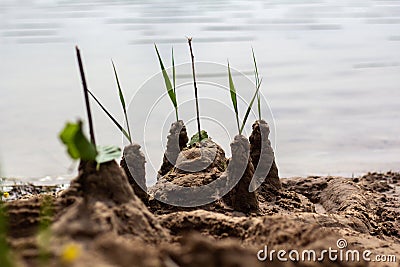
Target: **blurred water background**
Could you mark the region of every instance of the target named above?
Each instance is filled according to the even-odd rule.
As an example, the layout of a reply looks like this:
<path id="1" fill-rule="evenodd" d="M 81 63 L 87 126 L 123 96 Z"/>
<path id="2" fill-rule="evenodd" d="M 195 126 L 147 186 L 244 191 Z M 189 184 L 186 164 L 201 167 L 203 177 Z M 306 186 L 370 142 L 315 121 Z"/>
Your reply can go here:
<path id="1" fill-rule="evenodd" d="M 144 118 L 139 110 L 147 108 L 164 92 L 163 80 L 152 78 L 159 83 L 144 82 L 158 72 L 159 68 L 153 44 L 157 43 L 167 65 L 170 66 L 170 49 L 174 45 L 175 61 L 180 64 L 189 62 L 189 52 L 185 36 L 192 36 L 196 60 L 217 63 L 212 68 L 199 66 L 198 73 L 204 80 L 215 78 L 227 86 L 226 63 L 228 57 L 232 67 L 252 77 L 251 47 L 255 48 L 260 74 L 264 77 L 262 91 L 268 101 L 275 121 L 264 104 L 266 118 L 274 129 L 272 136 L 281 177 L 313 175 L 358 175 L 368 171 L 400 171 L 400 0 L 313 0 L 309 1 L 261 0 L 250 1 L 236 0 L 146 1 L 110 0 L 1 0 L 0 5 L 0 152 L 1 175 L 39 183 L 63 183 L 75 175 L 74 167 L 56 136 L 66 121 L 86 117 L 75 55 L 74 46 L 79 45 L 83 54 L 89 86 L 109 109 L 122 121 L 123 117 L 118 98 L 110 60 L 115 60 L 127 100 L 133 98 L 135 111 L 129 113 L 135 140 L 146 148 L 148 181 L 151 185 L 156 178 L 151 165 L 158 169 L 162 158 L 162 148 L 170 123 L 174 120 L 172 107 L 167 98 L 154 112 L 162 120 L 142 137 Z M 212 103 L 213 90 L 200 88 L 200 106 L 204 113 L 224 115 L 221 129 L 221 119 L 204 119 L 204 127 L 223 147 L 229 156 L 229 138 L 235 134 L 235 122 L 228 93 L 219 98 L 218 104 L 226 107 L 226 113 Z M 122 145 L 122 135 L 93 103 L 94 117 L 98 143 Z M 237 78 L 237 90 L 248 101 L 253 90 Z M 196 115 L 192 104 L 181 110 L 182 116 L 187 122 Z M 192 94 L 191 88 L 181 87 L 178 97 Z M 187 123 L 190 135 L 195 132 L 196 124 L 192 121 Z M 252 130 L 250 120 L 246 132 Z M 151 91 L 151 85 L 159 88 Z"/>

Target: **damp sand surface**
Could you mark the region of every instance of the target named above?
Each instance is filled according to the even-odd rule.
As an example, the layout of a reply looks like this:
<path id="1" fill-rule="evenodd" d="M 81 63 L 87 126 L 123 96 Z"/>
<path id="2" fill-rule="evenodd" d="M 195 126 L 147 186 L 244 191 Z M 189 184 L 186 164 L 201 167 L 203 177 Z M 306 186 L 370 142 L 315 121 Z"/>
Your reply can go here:
<path id="1" fill-rule="evenodd" d="M 200 208 L 175 208 L 164 209 L 153 205 L 151 201 L 145 205 L 132 191 L 117 164 L 109 163 L 102 167 L 103 182 L 99 183 L 93 167 L 73 180 L 70 187 L 56 193 L 45 194 L 38 190 L 19 199 L 5 202 L 10 220 L 8 239 L 16 258 L 17 266 L 36 266 L 40 252 L 36 235 L 40 219 L 39 212 L 46 195 L 51 196 L 53 205 L 53 220 L 50 227 L 52 235 L 49 240 L 47 266 L 162 266 L 166 267 L 227 266 L 399 266 L 400 256 L 400 205 L 399 192 L 400 174 L 391 172 L 385 173 L 371 173 L 355 178 L 314 176 L 281 179 L 282 188 L 275 196 L 275 201 L 260 202 L 260 211 L 246 214 L 218 204 Z M 397 263 L 359 262 L 332 262 L 327 259 L 323 262 L 300 262 L 258 261 L 257 252 L 266 246 L 270 249 L 291 251 L 315 250 L 317 254 L 328 248 L 338 249 L 337 242 L 340 238 L 345 240 L 346 248 L 360 251 L 371 250 L 371 259 L 378 255 L 397 255 Z M 63 257 L 71 246 L 79 249 L 79 253 L 70 259 Z M 113 194 L 115 190 L 120 194 Z"/>

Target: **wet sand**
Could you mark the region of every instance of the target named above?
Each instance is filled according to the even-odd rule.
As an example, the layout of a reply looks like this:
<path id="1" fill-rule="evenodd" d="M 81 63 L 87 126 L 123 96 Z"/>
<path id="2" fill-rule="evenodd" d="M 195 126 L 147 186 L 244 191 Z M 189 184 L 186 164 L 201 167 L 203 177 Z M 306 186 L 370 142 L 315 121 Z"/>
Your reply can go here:
<path id="1" fill-rule="evenodd" d="M 281 180 L 282 187 L 272 201 L 259 202 L 259 210 L 255 212 L 239 212 L 216 201 L 204 208 L 175 208 L 164 209 L 150 201 L 147 206 L 134 194 L 123 171 L 115 162 L 102 165 L 100 175 L 89 165 L 72 182 L 70 188 L 51 196 L 53 204 L 50 245 L 45 248 L 49 256 L 45 266 L 163 266 L 168 267 L 223 266 L 399 266 L 400 254 L 400 173 L 369 173 L 359 178 L 329 177 L 301 177 Z M 37 234 L 40 217 L 40 207 L 46 195 L 40 194 L 23 199 L 11 201 L 6 204 L 10 220 L 8 239 L 19 266 L 37 266 L 40 251 Z M 266 246 L 271 250 L 314 250 L 318 253 L 327 248 L 338 249 L 337 241 L 342 239 L 348 243 L 345 249 L 372 252 L 371 259 L 378 255 L 397 255 L 397 263 L 329 261 L 327 257 L 324 262 L 301 261 L 297 262 L 261 261 L 257 259 L 257 253 Z M 66 249 L 75 245 L 80 253 L 70 259 L 65 258 Z"/>

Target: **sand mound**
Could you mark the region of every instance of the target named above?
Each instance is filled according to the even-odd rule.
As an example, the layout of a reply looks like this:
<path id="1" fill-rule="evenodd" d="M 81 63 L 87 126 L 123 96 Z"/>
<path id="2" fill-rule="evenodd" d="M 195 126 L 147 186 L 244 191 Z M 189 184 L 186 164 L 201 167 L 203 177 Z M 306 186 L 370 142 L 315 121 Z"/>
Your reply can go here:
<path id="1" fill-rule="evenodd" d="M 170 210 L 174 211 L 194 207 L 194 208 L 214 202 L 219 199 L 218 195 L 209 194 L 218 191 L 218 186 L 224 186 L 216 182 L 226 169 L 226 162 L 225 153 L 221 147 L 209 139 L 210 140 L 204 140 L 195 147 L 185 149 L 179 153 L 176 163 L 176 167 L 171 170 L 165 175 L 158 180 L 156 184 L 148 189 L 151 196 L 150 206 L 153 211 L 162 210 Z"/>
<path id="2" fill-rule="evenodd" d="M 69 202 L 65 199 L 75 198 L 75 202 L 64 209 L 61 209 L 53 226 L 54 232 L 58 235 L 65 235 L 78 238 L 83 236 L 92 237 L 111 231 L 119 235 L 131 235 L 146 242 L 155 243 L 169 236 L 159 224 L 140 199 L 134 194 L 132 189 L 123 170 L 114 161 L 108 163 L 102 164 L 98 171 L 94 163 L 83 164 L 78 177 L 72 181 L 71 186 L 61 197 L 60 202 Z"/>

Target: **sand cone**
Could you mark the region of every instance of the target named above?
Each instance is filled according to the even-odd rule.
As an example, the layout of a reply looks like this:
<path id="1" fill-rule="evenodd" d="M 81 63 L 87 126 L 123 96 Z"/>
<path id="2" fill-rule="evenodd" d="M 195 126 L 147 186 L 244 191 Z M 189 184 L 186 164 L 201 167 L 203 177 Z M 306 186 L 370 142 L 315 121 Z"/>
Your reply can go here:
<path id="1" fill-rule="evenodd" d="M 250 153 L 251 157 L 255 170 L 255 182 L 252 186 L 255 188 L 259 187 L 258 188 L 259 195 L 264 198 L 261 200 L 268 201 L 273 200 L 278 191 L 281 189 L 281 184 L 279 180 L 278 169 L 275 162 L 275 158 L 273 149 L 270 141 L 268 137 L 270 132 L 269 125 L 263 120 L 257 120 L 252 126 L 253 130 L 251 136 L 249 137 L 250 145 Z"/>
<path id="2" fill-rule="evenodd" d="M 120 165 L 124 170 L 128 178 L 128 181 L 132 188 L 135 194 L 146 204 L 148 203 L 148 199 L 146 182 L 145 173 L 145 162 L 146 162 L 144 154 L 140 150 L 140 145 L 136 144 L 137 143 L 132 143 L 124 148 L 124 152 Z"/>
<path id="3" fill-rule="evenodd" d="M 253 177 L 254 169 L 250 156 L 250 144 L 246 137 L 237 134 L 231 144 L 232 158 L 230 159 L 227 171 L 228 186 L 232 186 L 232 183 L 238 182 L 230 192 L 223 198 L 225 202 L 236 210 L 246 213 L 254 212 L 258 212 L 258 202 L 256 192 L 250 192 L 249 187 Z"/>
<path id="4" fill-rule="evenodd" d="M 66 236 L 74 239 L 95 238 L 106 233 L 111 233 L 117 235 L 132 235 L 148 243 L 155 243 L 162 238 L 167 238 L 168 234 L 159 224 L 156 219 L 134 193 L 123 170 L 118 165 L 115 161 L 105 163 L 101 164 L 98 170 L 95 162 L 87 162 L 80 165 L 78 177 L 71 181 L 71 186 L 60 197 L 57 201 L 56 205 L 59 211 L 52 226 L 53 233 L 58 236 Z"/>
<path id="5" fill-rule="evenodd" d="M 158 179 L 168 173 L 175 165 L 178 156 L 181 150 L 187 146 L 188 138 L 185 125 L 181 119 L 179 121 L 172 123 L 167 140 L 167 148 L 164 154 L 163 161 L 162 165 L 158 173 Z"/>

